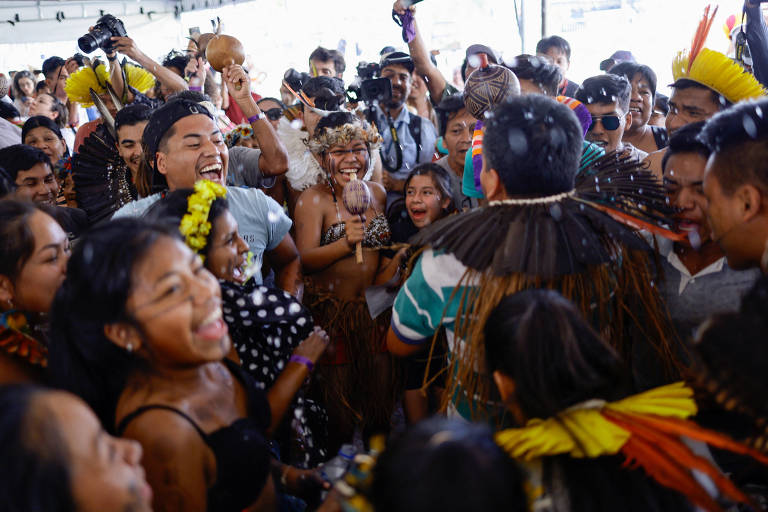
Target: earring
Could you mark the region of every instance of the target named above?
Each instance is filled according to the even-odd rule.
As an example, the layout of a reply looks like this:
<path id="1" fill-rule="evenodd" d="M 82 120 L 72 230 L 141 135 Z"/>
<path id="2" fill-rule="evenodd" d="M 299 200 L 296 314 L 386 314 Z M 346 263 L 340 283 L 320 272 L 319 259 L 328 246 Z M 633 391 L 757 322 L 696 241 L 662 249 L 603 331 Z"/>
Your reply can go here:
<path id="1" fill-rule="evenodd" d="M 128 342 L 125 348 L 127 352 L 132 353 L 133 351 L 133 346 L 131 342 Z"/>
<path id="2" fill-rule="evenodd" d="M 8 298 L 6 301 L 9 310 L 14 308 L 13 299 Z"/>

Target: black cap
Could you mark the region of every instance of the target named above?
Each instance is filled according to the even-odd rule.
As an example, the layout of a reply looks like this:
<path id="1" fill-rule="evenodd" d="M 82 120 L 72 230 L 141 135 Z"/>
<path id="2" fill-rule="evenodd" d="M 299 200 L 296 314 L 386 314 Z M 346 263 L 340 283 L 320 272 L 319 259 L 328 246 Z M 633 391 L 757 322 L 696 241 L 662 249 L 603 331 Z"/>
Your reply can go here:
<path id="1" fill-rule="evenodd" d="M 479 44 L 473 44 L 468 47 L 466 51 L 466 58 L 468 59 L 473 55 L 483 53 L 487 55 L 489 62 L 495 64 L 499 64 L 499 60 L 497 55 L 494 50 L 489 47 L 485 45 Z"/>
<path id="2" fill-rule="evenodd" d="M 635 64 L 636 60 L 630 51 L 620 50 L 615 52 L 607 59 L 601 61 L 599 68 L 603 71 L 608 71 L 615 65 L 619 64 L 623 62 L 631 62 Z"/>
<path id="3" fill-rule="evenodd" d="M 413 61 L 409 54 L 402 52 L 396 51 L 383 55 L 380 62 L 380 66 L 382 69 L 388 66 L 395 65 L 403 66 L 409 70 L 409 72 L 413 72 L 415 66 Z"/>
<path id="4" fill-rule="evenodd" d="M 147 146 L 147 153 L 146 157 L 154 169 L 155 154 L 163 137 L 171 128 L 176 122 L 185 117 L 193 115 L 201 114 L 213 119 L 212 115 L 207 108 L 193 101 L 185 99 L 175 99 L 166 103 L 153 112 L 143 132 L 142 139 L 143 143 Z"/>
<path id="5" fill-rule="evenodd" d="M 58 56 L 50 57 L 44 61 L 42 67 L 42 71 L 43 75 L 47 77 L 57 69 L 65 65 L 65 60 Z"/>

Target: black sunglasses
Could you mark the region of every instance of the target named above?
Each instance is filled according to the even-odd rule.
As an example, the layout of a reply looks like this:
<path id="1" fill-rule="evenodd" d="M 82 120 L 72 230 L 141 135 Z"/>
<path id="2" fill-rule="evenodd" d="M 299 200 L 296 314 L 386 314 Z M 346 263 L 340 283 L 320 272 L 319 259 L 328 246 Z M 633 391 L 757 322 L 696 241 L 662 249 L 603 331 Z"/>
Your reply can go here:
<path id="1" fill-rule="evenodd" d="M 263 111 L 268 119 L 272 121 L 276 121 L 280 119 L 283 115 L 283 109 L 279 107 L 276 107 L 271 109 L 265 110 Z"/>
<path id="2" fill-rule="evenodd" d="M 600 121 L 605 129 L 609 131 L 613 131 L 619 128 L 620 124 L 620 120 L 619 116 L 611 115 L 607 115 L 603 116 L 592 116 L 592 122 L 590 126 L 588 131 L 592 131 L 597 121 Z"/>

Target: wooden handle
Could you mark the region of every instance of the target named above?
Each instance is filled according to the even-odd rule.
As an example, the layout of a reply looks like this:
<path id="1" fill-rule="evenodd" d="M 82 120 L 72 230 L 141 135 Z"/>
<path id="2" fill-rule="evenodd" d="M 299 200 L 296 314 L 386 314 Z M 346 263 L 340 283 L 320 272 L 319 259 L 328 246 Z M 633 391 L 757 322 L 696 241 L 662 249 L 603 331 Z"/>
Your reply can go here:
<path id="1" fill-rule="evenodd" d="M 356 245 L 356 262 L 359 264 L 363 264 L 362 246 L 360 241 Z"/>

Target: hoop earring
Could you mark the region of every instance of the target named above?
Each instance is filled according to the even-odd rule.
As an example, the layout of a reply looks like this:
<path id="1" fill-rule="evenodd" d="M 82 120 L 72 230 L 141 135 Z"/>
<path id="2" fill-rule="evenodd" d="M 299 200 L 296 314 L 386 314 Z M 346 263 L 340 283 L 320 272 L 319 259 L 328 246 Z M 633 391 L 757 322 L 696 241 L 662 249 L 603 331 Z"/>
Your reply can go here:
<path id="1" fill-rule="evenodd" d="M 128 353 L 132 353 L 134 348 L 131 342 L 128 342 L 125 348 Z"/>

